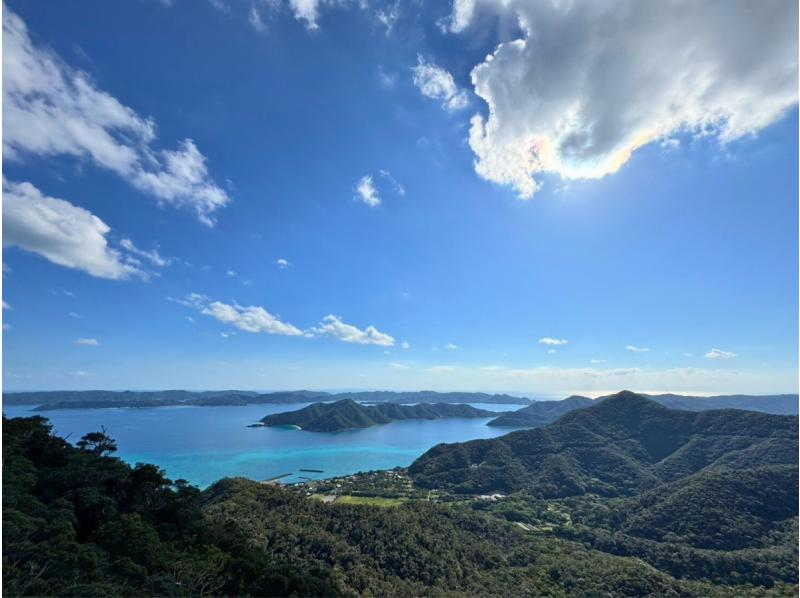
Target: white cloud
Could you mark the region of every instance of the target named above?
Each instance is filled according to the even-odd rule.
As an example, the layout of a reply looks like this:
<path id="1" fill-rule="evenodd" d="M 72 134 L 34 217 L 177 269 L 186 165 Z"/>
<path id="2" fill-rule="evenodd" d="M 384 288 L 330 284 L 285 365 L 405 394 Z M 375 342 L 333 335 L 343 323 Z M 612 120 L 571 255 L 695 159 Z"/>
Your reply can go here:
<path id="1" fill-rule="evenodd" d="M 126 279 L 133 275 L 146 276 L 131 258 L 124 256 L 117 250 L 109 246 L 106 236 L 111 230 L 105 223 L 92 213 L 65 200 L 46 196 L 28 182 L 16 183 L 3 180 L 3 226 L 4 230 L 3 245 L 14 246 L 39 254 L 55 264 L 84 271 L 96 277 L 112 279 Z"/>
<path id="2" fill-rule="evenodd" d="M 602 359 L 591 359 L 590 362 L 592 364 L 601 364 L 606 362 L 606 360 Z"/>
<path id="3" fill-rule="evenodd" d="M 710 359 L 729 359 L 737 357 L 737 354 L 735 353 L 715 348 L 713 348 L 703 356 Z"/>
<path id="4" fill-rule="evenodd" d="M 98 346 L 99 342 L 93 338 L 77 338 L 73 343 L 77 345 L 92 346 Z"/>
<path id="5" fill-rule="evenodd" d="M 410 349 L 410 345 L 408 342 L 404 341 L 400 344 L 401 349 L 406 350 Z"/>
<path id="6" fill-rule="evenodd" d="M 483 31 L 496 18 L 519 26 L 501 27 L 501 31 L 519 32 L 518 40 L 505 37 L 471 73 L 475 93 L 487 103 L 488 115 L 472 117 L 469 141 L 477 159 L 474 167 L 478 175 L 490 181 L 513 186 L 522 198 L 530 198 L 538 188 L 539 173 L 553 172 L 565 179 L 601 177 L 619 170 L 639 147 L 687 133 L 713 136 L 723 143 L 754 133 L 779 119 L 797 100 L 798 78 L 797 2 L 753 2 L 749 0 L 697 0 L 690 2 L 627 2 L 611 0 L 580 2 L 509 0 L 456 0 L 447 26 L 452 32 Z"/>
<path id="7" fill-rule="evenodd" d="M 6 302 L 3 299 L 2 304 L 2 309 L 4 309 L 11 310 L 11 306 Z"/>
<path id="8" fill-rule="evenodd" d="M 198 293 L 191 293 L 181 298 L 165 297 L 169 301 L 195 309 L 200 313 L 211 317 L 221 322 L 232 325 L 238 329 L 253 333 L 263 333 L 293 336 L 301 336 L 303 332 L 291 324 L 282 322 L 278 317 L 271 314 L 261 307 L 257 306 L 244 307 L 237 304 L 227 304 L 217 301 L 212 301 L 205 295 Z M 190 322 L 194 323 L 193 319 L 187 318 Z"/>
<path id="9" fill-rule="evenodd" d="M 156 249 L 149 251 L 142 250 L 135 246 L 133 242 L 129 239 L 125 238 L 120 241 L 120 246 L 127 251 L 133 254 L 145 258 L 151 262 L 154 266 L 163 267 L 167 266 L 171 264 L 171 259 L 161 257 Z"/>
<path id="10" fill-rule="evenodd" d="M 568 340 L 564 339 L 560 339 L 549 337 L 543 337 L 538 340 L 538 343 L 543 345 L 554 346 L 564 345 L 568 343 Z"/>
<path id="11" fill-rule="evenodd" d="M 405 364 L 394 362 L 396 363 L 391 363 L 390 366 L 394 369 L 404 371 L 410 369 L 410 366 L 409 366 Z"/>
<path id="12" fill-rule="evenodd" d="M 380 205 L 382 201 L 381 193 L 389 191 L 401 197 L 405 195 L 405 189 L 391 174 L 388 170 L 382 169 L 378 171 L 378 177 L 384 181 L 379 190 L 377 180 L 371 175 L 365 175 L 358 180 L 355 187 L 355 194 L 354 199 L 362 202 L 371 207 L 376 207 Z"/>
<path id="13" fill-rule="evenodd" d="M 456 345 L 452 343 L 449 343 L 445 345 L 444 348 L 448 350 L 457 350 L 459 347 Z"/>
<path id="14" fill-rule="evenodd" d="M 229 277 L 236 277 L 237 275 L 236 271 L 231 270 L 227 270 L 226 275 Z"/>
<path id="15" fill-rule="evenodd" d="M 280 269 L 285 269 L 291 267 L 292 265 L 288 260 L 281 258 L 274 261 L 275 265 Z"/>
<path id="16" fill-rule="evenodd" d="M 550 349 L 546 352 L 549 354 L 555 354 L 557 351 L 554 349 Z"/>
<path id="17" fill-rule="evenodd" d="M 327 315 L 323 320 L 313 331 L 317 335 L 327 335 L 349 343 L 377 345 L 382 346 L 393 346 L 396 340 L 391 336 L 385 333 L 380 332 L 373 326 L 369 326 L 364 330 L 343 322 L 340 317 L 333 315 Z"/>
<path id="18" fill-rule="evenodd" d="M 649 352 L 650 350 L 649 348 L 645 347 L 639 347 L 632 345 L 628 345 L 624 348 L 628 351 L 633 352 Z"/>
<path id="19" fill-rule="evenodd" d="M 5 6 L 3 12 L 3 149 L 5 159 L 20 160 L 30 154 L 42 156 L 68 155 L 81 159 L 88 159 L 98 166 L 113 171 L 137 188 L 155 196 L 160 202 L 193 209 L 204 224 L 213 225 L 215 212 L 230 202 L 227 193 L 214 183 L 207 170 L 205 159 L 191 139 L 182 140 L 175 151 L 163 151 L 152 147 L 156 137 L 156 126 L 152 119 L 144 118 L 109 94 L 98 89 L 88 75 L 69 66 L 51 51 L 34 45 L 22 19 Z"/>
<path id="20" fill-rule="evenodd" d="M 356 199 L 358 199 L 370 207 L 377 207 L 382 202 L 373 184 L 373 178 L 369 175 L 365 175 L 358 180 L 355 190 L 356 194 Z"/>
<path id="21" fill-rule="evenodd" d="M 425 97 L 432 99 L 439 100 L 444 108 L 449 111 L 455 111 L 465 108 L 468 103 L 468 96 L 466 92 L 458 87 L 452 75 L 446 70 L 433 63 L 427 62 L 422 56 L 418 54 L 418 64 L 412 68 L 412 78 L 415 85 Z"/>
<path id="22" fill-rule="evenodd" d="M 299 336 L 303 334 L 299 329 L 288 323 L 283 322 L 260 306 L 250 306 L 244 307 L 237 304 L 227 304 L 217 301 L 206 303 L 204 299 L 196 300 L 197 294 L 187 296 L 187 301 L 199 308 L 200 313 L 211 317 L 223 323 L 230 324 L 239 329 L 248 332 L 274 334 L 292 336 Z"/>

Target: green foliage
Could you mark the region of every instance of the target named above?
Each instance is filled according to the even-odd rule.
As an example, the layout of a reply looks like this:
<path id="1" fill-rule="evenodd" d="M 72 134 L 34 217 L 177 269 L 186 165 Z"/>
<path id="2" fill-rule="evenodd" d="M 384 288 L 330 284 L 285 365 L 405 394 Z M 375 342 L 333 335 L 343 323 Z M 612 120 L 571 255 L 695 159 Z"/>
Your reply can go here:
<path id="1" fill-rule="evenodd" d="M 490 595 L 565 596 L 796 596 L 797 464 L 753 466 L 753 460 L 781 461 L 783 450 L 769 441 L 791 439 L 781 422 L 709 418 L 693 424 L 727 440 L 685 448 L 696 429 L 681 430 L 661 420 L 676 436 L 652 434 L 643 418 L 624 411 L 615 415 L 574 421 L 537 439 L 552 452 L 563 446 L 565 452 L 543 459 L 538 477 L 547 489 L 533 488 L 496 501 L 465 497 L 441 505 L 418 499 L 428 493 L 408 489 L 405 474 L 364 474 L 369 488 L 389 488 L 405 495 L 386 509 L 367 504 L 327 504 L 305 497 L 302 487 L 294 491 L 241 479 L 223 479 L 203 492 L 181 480 L 171 481 L 154 465 L 129 466 L 110 454 L 116 446 L 103 432 L 86 435 L 76 448 L 54 435 L 44 418 L 3 419 L 3 592 L 10 596 L 183 596 L 187 595 L 244 596 L 479 596 Z M 492 484 L 514 486 L 514 476 L 529 482 L 534 463 L 513 453 L 525 438 L 508 443 L 437 449 L 452 467 L 469 470 L 477 457 L 488 463 Z M 677 443 L 685 451 L 680 466 L 657 468 L 677 453 L 663 454 Z M 728 438 L 747 424 L 757 441 L 733 442 Z M 572 496 L 556 500 L 541 498 L 567 490 Z M 609 470 L 603 463 L 622 457 L 628 459 Z M 696 469 L 710 460 L 728 465 Z M 586 492 L 596 487 L 605 488 L 605 497 Z M 603 478 L 591 479 L 589 471 L 603 472 Z M 636 468 L 647 462 L 646 474 Z M 694 468 L 690 476 L 676 474 Z"/>

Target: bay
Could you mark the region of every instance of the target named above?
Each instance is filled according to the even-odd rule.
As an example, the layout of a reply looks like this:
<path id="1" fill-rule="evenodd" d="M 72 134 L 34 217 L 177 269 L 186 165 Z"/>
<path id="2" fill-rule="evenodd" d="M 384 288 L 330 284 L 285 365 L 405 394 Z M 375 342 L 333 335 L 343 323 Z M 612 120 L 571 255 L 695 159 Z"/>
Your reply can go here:
<path id="1" fill-rule="evenodd" d="M 298 409 L 308 404 L 203 407 L 191 406 L 183 407 L 84 409 L 33 412 L 31 406 L 3 406 L 6 417 L 26 417 L 40 414 L 51 421 L 55 433 L 74 443 L 84 434 L 105 428 L 107 434 L 116 440 L 118 448 L 117 456 L 129 463 L 152 463 L 162 468 L 170 479 L 184 479 L 203 488 L 221 478 L 239 476 L 262 481 L 288 473 L 281 481 L 293 482 L 305 477 L 316 479 L 346 475 L 358 472 L 409 465 L 421 454 L 436 444 L 495 437 L 509 432 L 509 428 L 496 428 L 485 425 L 493 418 L 422 420 L 400 421 L 365 429 L 328 433 L 321 433 L 282 428 L 247 428 L 250 424 L 269 414 Z M 496 411 L 518 410 L 519 405 L 491 405 L 472 403 L 474 407 Z M 300 469 L 315 469 L 323 472 L 301 472 Z"/>

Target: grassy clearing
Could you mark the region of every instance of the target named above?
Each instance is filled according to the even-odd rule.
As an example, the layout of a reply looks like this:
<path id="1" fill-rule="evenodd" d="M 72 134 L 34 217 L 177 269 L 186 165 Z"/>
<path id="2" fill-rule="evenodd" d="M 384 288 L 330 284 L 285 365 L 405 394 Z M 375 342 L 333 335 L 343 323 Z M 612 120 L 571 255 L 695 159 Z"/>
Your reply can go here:
<path id="1" fill-rule="evenodd" d="M 408 499 L 402 498 L 370 497 L 361 496 L 343 495 L 336 500 L 336 503 L 351 504 L 363 504 L 384 507 L 392 507 L 400 505 Z"/>

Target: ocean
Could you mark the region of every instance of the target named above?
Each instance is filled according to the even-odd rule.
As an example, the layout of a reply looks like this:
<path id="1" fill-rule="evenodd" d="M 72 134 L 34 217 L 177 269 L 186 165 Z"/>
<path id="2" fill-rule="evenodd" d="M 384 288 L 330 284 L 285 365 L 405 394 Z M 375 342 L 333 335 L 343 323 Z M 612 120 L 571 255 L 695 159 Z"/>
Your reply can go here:
<path id="1" fill-rule="evenodd" d="M 491 418 L 467 419 L 409 420 L 364 429 L 330 433 L 308 432 L 285 428 L 246 427 L 269 414 L 303 408 L 306 404 L 290 405 L 249 405 L 245 406 L 85 409 L 32 412 L 32 406 L 3 406 L 3 413 L 8 417 L 44 416 L 51 420 L 55 433 L 74 443 L 84 434 L 104 428 L 119 446 L 116 455 L 132 465 L 138 462 L 151 463 L 161 467 L 171 479 L 184 479 L 203 489 L 220 478 L 240 476 L 256 480 L 265 480 L 288 473 L 283 482 L 299 481 L 301 476 L 316 479 L 346 475 L 357 472 L 411 465 L 417 457 L 436 444 L 499 436 L 512 430 L 486 426 Z M 473 403 L 474 407 L 496 411 L 517 410 L 521 405 L 489 405 Z M 300 469 L 315 469 L 323 472 L 301 472 Z"/>

